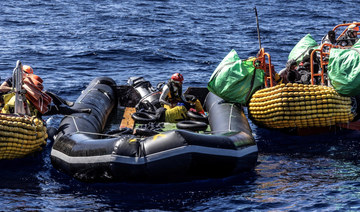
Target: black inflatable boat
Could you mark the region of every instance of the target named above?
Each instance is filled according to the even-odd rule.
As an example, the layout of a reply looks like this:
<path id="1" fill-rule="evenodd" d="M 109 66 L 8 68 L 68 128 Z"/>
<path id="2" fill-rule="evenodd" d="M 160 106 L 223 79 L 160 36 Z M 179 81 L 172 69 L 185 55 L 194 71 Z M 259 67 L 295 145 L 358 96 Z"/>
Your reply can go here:
<path id="1" fill-rule="evenodd" d="M 64 117 L 60 124 L 51 152 L 51 160 L 54 167 L 82 181 L 130 181 L 155 182 L 184 181 L 216 177 L 224 177 L 253 169 L 257 163 L 258 150 L 247 120 L 241 107 L 235 104 L 225 103 L 217 96 L 208 92 L 206 88 L 189 88 L 187 92 L 199 98 L 208 114 L 209 130 L 198 132 L 180 129 L 175 129 L 160 131 L 151 135 L 139 135 L 128 129 L 119 129 L 119 123 L 124 117 L 124 110 L 129 107 L 136 107 L 150 105 L 157 107 L 159 91 L 150 86 L 147 81 L 142 80 L 138 83 L 118 86 L 111 78 L 101 77 L 93 80 L 77 99 L 73 107 L 77 109 L 86 108 L 91 108 L 91 113 L 77 113 Z"/>

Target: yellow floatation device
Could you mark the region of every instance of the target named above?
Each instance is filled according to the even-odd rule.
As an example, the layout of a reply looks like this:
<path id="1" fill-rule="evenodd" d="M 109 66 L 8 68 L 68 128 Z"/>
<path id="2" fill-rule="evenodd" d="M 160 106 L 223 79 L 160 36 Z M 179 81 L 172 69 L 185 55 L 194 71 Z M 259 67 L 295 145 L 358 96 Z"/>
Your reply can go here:
<path id="1" fill-rule="evenodd" d="M 46 128 L 43 123 L 40 119 L 34 116 L 21 116 L 13 114 L 0 114 L 0 159 L 11 159 L 20 158 L 30 154 L 34 152 L 42 150 L 42 146 L 46 145 L 46 140 L 48 136 L 46 130 Z"/>
<path id="2" fill-rule="evenodd" d="M 316 127 L 331 126 L 340 123 L 348 123 L 355 117 L 351 112 L 351 101 L 350 97 L 340 96 L 332 87 L 317 85 L 308 85 L 293 83 L 289 83 L 287 84 L 282 84 L 259 90 L 254 94 L 250 100 L 249 107 L 249 113 L 254 121 L 269 128 L 286 128 L 297 127 L 301 128 L 310 127 Z"/>

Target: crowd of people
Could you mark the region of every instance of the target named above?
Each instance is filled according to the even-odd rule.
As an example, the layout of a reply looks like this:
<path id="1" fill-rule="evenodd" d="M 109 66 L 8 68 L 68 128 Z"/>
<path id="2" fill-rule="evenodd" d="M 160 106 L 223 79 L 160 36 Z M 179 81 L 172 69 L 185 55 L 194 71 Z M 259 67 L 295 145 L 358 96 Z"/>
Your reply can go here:
<path id="1" fill-rule="evenodd" d="M 311 84 L 311 63 L 310 59 L 313 51 L 313 49 L 309 49 L 307 55 L 306 53 L 302 60 L 298 65 L 298 62 L 294 60 L 289 60 L 286 65 L 286 67 L 279 72 L 281 83 L 292 83 Z M 359 27 L 354 24 L 350 24 L 347 28 L 345 32 L 337 39 L 334 31 L 332 30 L 327 33 L 321 40 L 321 45 L 326 44 L 330 44 L 334 46 L 339 46 L 342 48 L 348 48 L 353 46 L 359 39 L 357 35 L 359 31 Z M 320 59 L 320 54 L 313 54 L 313 67 L 314 73 L 318 73 L 321 68 Z M 320 77 L 315 77 L 316 84 L 320 83 Z M 324 47 L 323 51 L 329 51 L 328 48 Z M 323 60 L 329 60 L 328 56 L 327 58 L 323 58 Z M 325 69 L 325 79 L 327 74 Z"/>
<path id="2" fill-rule="evenodd" d="M 350 25 L 349 25 L 346 32 L 338 39 L 337 44 L 344 47 L 345 46 L 352 46 L 360 39 L 357 36 L 359 29 L 358 25 L 352 24 Z"/>
<path id="3" fill-rule="evenodd" d="M 286 67 L 279 72 L 280 77 L 281 79 L 281 83 L 293 83 L 310 84 L 311 82 L 311 63 L 310 59 L 313 49 L 309 50 L 307 55 L 304 56 L 302 60 L 299 64 L 294 60 L 289 60 L 286 65 Z M 314 73 L 318 73 L 320 66 L 318 57 L 314 54 L 313 61 Z"/>

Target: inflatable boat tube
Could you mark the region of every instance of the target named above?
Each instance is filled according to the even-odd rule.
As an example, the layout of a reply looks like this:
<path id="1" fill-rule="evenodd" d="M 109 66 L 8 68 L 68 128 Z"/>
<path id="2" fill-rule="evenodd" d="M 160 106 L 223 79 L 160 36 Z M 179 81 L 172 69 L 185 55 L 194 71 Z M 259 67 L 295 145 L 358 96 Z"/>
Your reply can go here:
<path id="1" fill-rule="evenodd" d="M 65 117 L 60 124 L 51 152 L 51 161 L 54 167 L 80 180 L 93 182 L 106 181 L 121 181 L 164 182 L 184 181 L 216 177 L 224 177 L 253 169 L 257 163 L 258 150 L 247 121 L 243 113 L 242 109 L 233 104 L 222 103 L 221 99 L 210 92 L 206 99 L 206 106 L 209 110 L 210 127 L 215 131 L 211 134 L 200 134 L 185 130 L 173 130 L 149 136 L 137 136 L 133 134 L 114 134 L 107 137 L 98 134 L 103 130 L 111 110 L 115 109 L 116 99 L 121 93 L 117 94 L 114 81 L 109 78 L 95 78 L 76 101 L 74 107 L 79 108 L 92 108 L 91 114 L 74 114 Z"/>

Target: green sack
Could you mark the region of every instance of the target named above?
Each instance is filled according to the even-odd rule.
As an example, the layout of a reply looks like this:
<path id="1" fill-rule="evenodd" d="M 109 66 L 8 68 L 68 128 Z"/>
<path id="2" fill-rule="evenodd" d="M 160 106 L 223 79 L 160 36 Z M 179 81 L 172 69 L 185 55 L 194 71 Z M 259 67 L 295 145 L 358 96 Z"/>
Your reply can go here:
<path id="1" fill-rule="evenodd" d="M 264 85 L 264 72 L 257 68 L 254 81 L 251 91 L 250 91 L 253 75 L 255 68 L 253 64 L 253 60 L 240 60 L 238 55 L 235 50 L 232 50 L 222 61 L 215 70 L 212 75 L 208 83 L 208 90 L 212 92 L 225 100 L 225 101 L 243 104 L 246 104 L 251 95 L 259 88 Z M 250 92 L 250 95 L 247 94 Z"/>
<path id="2" fill-rule="evenodd" d="M 348 49 L 337 49 L 333 48 L 330 52 L 328 68 L 328 74 L 332 85 L 337 92 L 343 95 L 348 96 L 355 96 L 360 94 L 360 39 L 352 48 Z"/>
<path id="3" fill-rule="evenodd" d="M 288 57 L 288 60 L 294 60 L 299 64 L 302 60 L 304 56 L 309 55 L 309 50 L 318 48 L 318 44 L 310 34 L 308 34 L 300 40 L 295 46 L 290 53 Z"/>

